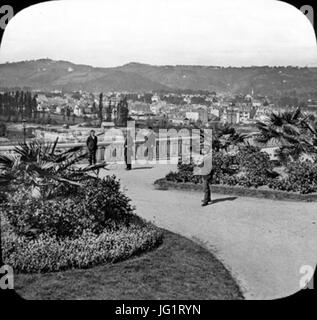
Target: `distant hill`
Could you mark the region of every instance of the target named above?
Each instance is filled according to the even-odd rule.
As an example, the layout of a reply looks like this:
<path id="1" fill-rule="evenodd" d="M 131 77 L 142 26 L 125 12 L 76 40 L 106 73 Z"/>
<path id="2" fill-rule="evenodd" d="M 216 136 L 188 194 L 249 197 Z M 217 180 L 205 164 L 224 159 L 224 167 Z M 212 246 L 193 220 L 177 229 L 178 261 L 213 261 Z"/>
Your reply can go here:
<path id="1" fill-rule="evenodd" d="M 64 61 L 55 61 L 48 59 L 43 59 L 32 61 L 25 61 L 14 63 L 0 64 L 0 87 L 27 87 L 44 90 L 61 89 L 68 91 L 73 90 L 84 90 L 93 92 L 110 91 L 132 91 L 136 92 L 165 90 L 170 91 L 177 89 L 206 90 L 220 92 L 243 93 L 250 93 L 253 89 L 257 94 L 274 95 L 295 91 L 299 94 L 304 94 L 317 91 L 317 68 L 277 67 L 257 67 L 229 68 L 210 66 L 156 66 L 132 62 L 122 66 L 113 68 L 97 68 L 85 65 L 79 65 Z"/>
<path id="2" fill-rule="evenodd" d="M 140 74 L 129 72 L 125 72 L 119 68 L 96 68 L 84 65 L 78 65 L 64 61 L 55 61 L 48 59 L 43 59 L 34 61 L 26 61 L 14 63 L 0 64 L 0 87 L 29 87 L 33 89 L 49 90 L 56 89 L 63 89 L 67 91 L 72 90 L 85 90 L 93 92 L 109 91 L 114 90 L 118 91 L 122 90 L 131 91 L 170 90 L 167 86 L 144 77 Z"/>

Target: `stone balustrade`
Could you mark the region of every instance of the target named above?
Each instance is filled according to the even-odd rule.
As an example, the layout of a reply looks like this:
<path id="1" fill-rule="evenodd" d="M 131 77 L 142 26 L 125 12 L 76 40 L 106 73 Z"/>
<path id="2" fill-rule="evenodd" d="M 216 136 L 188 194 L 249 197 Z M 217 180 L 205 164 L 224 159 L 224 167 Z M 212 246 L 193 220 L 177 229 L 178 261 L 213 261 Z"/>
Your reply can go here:
<path id="1" fill-rule="evenodd" d="M 188 157 L 191 151 L 193 142 L 197 138 L 185 137 L 181 136 L 179 137 L 168 137 L 156 139 L 156 145 L 153 151 L 153 156 L 154 160 L 165 160 L 176 159 L 180 157 Z M 112 142 L 98 142 L 97 161 L 100 162 L 105 161 L 109 163 L 114 163 L 124 161 L 124 143 L 119 141 Z M 144 160 L 148 159 L 148 151 L 144 140 L 142 141 L 136 141 L 132 160 Z M 79 146 L 83 147 L 82 152 L 86 152 L 87 151 L 85 143 L 59 143 L 57 146 L 57 150 L 63 150 Z M 13 153 L 15 146 L 0 146 L 0 154 Z"/>

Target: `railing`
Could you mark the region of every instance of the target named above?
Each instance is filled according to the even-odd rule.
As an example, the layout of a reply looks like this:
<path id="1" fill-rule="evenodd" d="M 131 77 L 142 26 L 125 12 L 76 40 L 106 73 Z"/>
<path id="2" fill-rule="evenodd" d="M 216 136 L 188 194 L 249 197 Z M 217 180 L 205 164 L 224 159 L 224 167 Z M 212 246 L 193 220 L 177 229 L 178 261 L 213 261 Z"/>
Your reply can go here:
<path id="1" fill-rule="evenodd" d="M 160 138 L 155 140 L 155 147 L 153 151 L 153 160 L 166 160 L 177 159 L 180 157 L 188 157 L 191 153 L 192 147 L 195 140 L 199 141 L 199 137 L 178 137 L 167 137 L 165 138 Z M 124 162 L 124 143 L 119 141 L 115 141 L 113 142 L 102 142 L 98 143 L 98 148 L 96 157 L 98 162 L 105 161 L 109 163 Z M 135 142 L 135 149 L 132 155 L 133 159 L 131 160 L 147 160 L 149 151 L 144 140 Z M 78 146 L 84 147 L 81 152 L 85 153 L 87 151 L 85 143 L 61 143 L 57 145 L 57 150 L 61 151 L 67 149 Z M 13 153 L 15 146 L 0 146 L 0 154 L 9 153 Z"/>

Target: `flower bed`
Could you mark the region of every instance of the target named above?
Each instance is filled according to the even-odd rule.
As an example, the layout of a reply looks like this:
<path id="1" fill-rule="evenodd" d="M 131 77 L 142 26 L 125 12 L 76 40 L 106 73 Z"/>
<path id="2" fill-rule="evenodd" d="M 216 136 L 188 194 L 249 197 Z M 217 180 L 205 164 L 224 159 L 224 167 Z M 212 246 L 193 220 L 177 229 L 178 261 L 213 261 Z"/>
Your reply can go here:
<path id="1" fill-rule="evenodd" d="M 249 188 L 238 186 L 223 185 L 217 184 L 219 185 L 211 185 L 211 192 L 214 193 L 225 194 L 239 196 L 251 197 L 272 199 L 275 200 L 298 201 L 313 202 L 317 201 L 317 193 L 303 194 L 292 192 L 282 191 L 269 189 L 255 188 Z M 203 188 L 202 184 L 190 183 L 192 182 L 181 183 L 169 181 L 163 178 L 164 179 L 159 179 L 154 182 L 155 188 L 161 190 L 166 190 L 171 189 L 203 192 Z"/>
<path id="2" fill-rule="evenodd" d="M 270 160 L 269 156 L 265 153 L 254 147 L 241 148 L 236 154 L 213 152 L 213 163 L 214 173 L 212 181 L 212 188 L 213 192 L 230 193 L 239 195 L 254 196 L 278 199 L 289 199 L 309 201 L 314 201 L 317 190 L 317 164 L 309 161 L 295 161 L 288 163 L 286 167 L 281 167 L 277 168 L 275 162 Z M 165 188 L 169 187 L 185 189 L 192 189 L 202 190 L 202 178 L 193 174 L 193 170 L 195 165 L 191 158 L 188 163 L 178 164 L 178 172 L 171 172 L 162 180 L 158 180 L 155 184 L 160 188 Z"/>
<path id="3" fill-rule="evenodd" d="M 76 268 L 89 268 L 102 263 L 110 263 L 126 259 L 132 256 L 152 249 L 159 245 L 162 241 L 162 232 L 156 228 L 148 224 L 139 225 L 135 224 L 128 227 L 123 225 L 116 230 L 106 230 L 98 235 L 90 231 L 85 231 L 79 236 L 75 238 L 68 238 L 60 239 L 55 236 L 50 236 L 46 234 L 42 234 L 35 239 L 30 239 L 24 236 L 16 236 L 12 234 L 4 238 L 3 246 L 4 250 L 3 254 L 5 263 L 13 267 L 14 271 L 18 273 L 50 272 Z"/>
<path id="4" fill-rule="evenodd" d="M 27 236 L 33 238 L 43 233 L 60 238 L 67 237 L 74 237 L 81 234 L 83 231 L 88 229 L 97 234 L 101 233 L 104 229 L 114 222 L 124 222 L 128 223 L 134 216 L 134 209 L 131 205 L 130 200 L 124 193 L 120 191 L 120 182 L 113 176 L 108 176 L 103 179 L 91 178 L 83 182 L 83 186 L 72 189 L 72 193 L 65 193 L 63 196 L 59 191 L 52 199 L 35 198 L 31 196 L 31 192 L 27 189 L 22 187 L 16 192 L 8 194 L 7 201 L 3 207 L 7 218 L 14 229 L 15 233 L 20 236 Z"/>
<path id="5" fill-rule="evenodd" d="M 62 183 L 52 187 L 51 198 L 33 197 L 28 186 L 22 185 L 17 191 L 7 193 L 2 205 L 2 213 L 6 222 L 2 234 L 4 262 L 12 266 L 17 273 L 51 272 L 76 268 L 88 268 L 99 264 L 115 262 L 155 248 L 162 242 L 162 231 L 151 224 L 144 221 L 136 215 L 128 197 L 120 189 L 120 182 L 113 176 L 107 176 L 104 180 L 87 176 L 80 186 L 72 186 L 71 192 L 67 192 Z"/>

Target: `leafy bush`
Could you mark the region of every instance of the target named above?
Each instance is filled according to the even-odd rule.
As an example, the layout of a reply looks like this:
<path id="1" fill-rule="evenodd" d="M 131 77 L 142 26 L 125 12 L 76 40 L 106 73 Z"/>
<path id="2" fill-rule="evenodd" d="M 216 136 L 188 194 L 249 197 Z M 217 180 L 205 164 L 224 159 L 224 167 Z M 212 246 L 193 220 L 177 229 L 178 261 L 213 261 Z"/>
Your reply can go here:
<path id="1" fill-rule="evenodd" d="M 4 122 L 0 122 L 0 137 L 5 137 L 7 134 L 7 128 L 5 123 Z"/>
<path id="2" fill-rule="evenodd" d="M 268 186 L 269 188 L 282 191 L 292 192 L 296 191 L 296 190 L 289 180 L 285 179 L 281 179 L 279 180 L 273 180 L 269 181 Z"/>
<path id="3" fill-rule="evenodd" d="M 273 170 L 276 165 L 265 152 L 261 152 L 259 148 L 255 147 L 243 147 L 235 154 L 216 152 L 213 153 L 213 163 L 214 173 L 212 183 L 214 184 L 237 185 L 249 188 L 257 188 L 261 186 L 267 186 L 272 189 L 293 192 L 299 192 L 303 194 L 317 192 L 317 164 L 309 161 L 297 161 L 289 162 L 285 170 L 286 177 L 281 178 L 279 174 Z M 201 177 L 193 175 L 194 164 L 190 160 L 190 164 L 178 164 L 178 172 L 171 172 L 166 176 L 166 180 L 176 182 L 182 182 L 201 183 Z"/>
<path id="4" fill-rule="evenodd" d="M 236 156 L 236 160 L 239 165 L 240 171 L 244 171 L 247 173 L 255 175 L 266 175 L 267 170 L 272 170 L 273 166 L 272 162 L 268 154 L 264 152 L 261 152 L 259 148 L 255 147 L 245 147 L 240 149 Z"/>
<path id="5" fill-rule="evenodd" d="M 43 233 L 36 238 L 31 240 L 24 236 L 19 237 L 12 234 L 4 238 L 3 249 L 4 261 L 13 267 L 16 272 L 21 273 L 44 272 L 58 271 L 73 268 L 88 268 L 103 263 L 109 263 L 119 261 L 152 249 L 161 243 L 163 235 L 161 231 L 149 224 L 143 225 L 136 224 L 128 226 L 122 225 L 116 230 L 106 230 L 98 235 L 89 231 L 84 231 L 80 236 L 75 239 L 67 238 L 61 239 Z"/>
<path id="6" fill-rule="evenodd" d="M 91 229 L 95 232 L 101 232 L 110 221 L 121 221 L 128 223 L 130 217 L 134 212 L 134 207 L 130 204 L 131 200 L 120 190 L 120 181 L 114 176 L 108 176 L 103 179 L 91 179 L 86 181 L 83 188 L 80 188 L 79 192 L 76 194 L 75 199 L 83 208 L 88 218 L 89 215 L 92 220 Z"/>
<path id="7" fill-rule="evenodd" d="M 287 167 L 286 170 L 287 177 L 278 181 L 274 181 L 269 184 L 270 188 L 288 191 L 299 192 L 303 194 L 314 193 L 312 192 L 317 192 L 317 164 L 311 162 L 309 160 L 305 161 L 298 161 L 290 162 Z"/>
<path id="8" fill-rule="evenodd" d="M 244 147 L 236 154 L 232 154 L 220 152 L 213 152 L 213 169 L 214 167 L 213 183 L 218 184 L 239 185 L 247 187 L 256 187 L 267 184 L 267 170 L 271 170 L 273 166 L 269 157 L 266 153 L 260 152 L 259 148 L 251 147 Z M 201 177 L 193 175 L 194 164 L 191 159 L 190 163 L 178 164 L 178 173 L 171 172 L 166 177 L 167 180 L 177 182 L 184 182 L 201 183 L 202 181 Z"/>
<path id="9" fill-rule="evenodd" d="M 134 213 L 134 208 L 130 205 L 131 200 L 120 190 L 120 183 L 115 176 L 108 176 L 103 179 L 94 178 L 86 173 L 90 170 L 104 168 L 106 164 L 79 168 L 73 167 L 83 156 L 76 153 L 80 150 L 76 147 L 61 153 L 55 153 L 57 139 L 54 145 L 24 144 L 15 150 L 20 156 L 1 156 L 1 183 L 7 187 L 4 196 L 0 198 L 1 207 L 6 223 L 4 242 L 4 260 L 15 268 L 16 272 L 45 272 L 62 270 L 70 268 L 87 268 L 103 262 L 111 262 L 126 258 L 143 251 L 151 249 L 160 243 L 162 239 L 162 233 L 156 228 L 137 217 Z"/>
<path id="10" fill-rule="evenodd" d="M 214 152 L 213 155 L 213 170 L 214 168 L 213 183 L 216 184 L 225 183 L 225 182 L 228 178 L 228 176 L 232 176 L 234 174 L 238 171 L 238 166 L 235 155 L 233 155 L 226 153 L 218 152 Z"/>
<path id="11" fill-rule="evenodd" d="M 78 189 L 76 194 L 69 198 L 62 197 L 48 200 L 32 198 L 28 189 L 22 188 L 17 192 L 8 195 L 8 201 L 3 205 L 5 214 L 17 235 L 30 237 L 34 238 L 43 233 L 59 238 L 64 237 L 74 237 L 79 234 L 88 229 L 97 234 L 101 233 L 106 226 L 113 221 L 118 222 L 124 222 L 128 223 L 129 218 L 133 213 L 133 208 L 130 204 L 130 199 L 120 191 L 120 182 L 113 176 L 108 176 L 104 179 L 90 179 L 84 182 L 84 186 Z"/>
<path id="12" fill-rule="evenodd" d="M 217 181 L 216 180 L 217 184 L 222 184 L 229 185 L 231 186 L 236 185 L 238 184 L 238 180 L 239 180 L 235 175 L 231 175 L 225 174 L 221 176 L 219 181 Z M 214 181 L 213 181 L 214 184 L 216 182 Z"/>
<path id="13" fill-rule="evenodd" d="M 75 194 L 78 193 L 80 186 L 74 184 L 70 184 L 62 181 L 58 181 L 50 179 L 43 179 L 43 184 L 40 188 L 40 192 L 43 197 L 47 199 L 52 199 L 60 197 L 65 197 L 63 198 L 71 197 Z M 65 179 L 77 182 L 81 182 L 81 180 L 87 180 L 92 178 L 91 176 L 83 177 L 78 178 L 75 173 L 74 173 L 70 171 L 60 172 L 60 176 Z"/>

